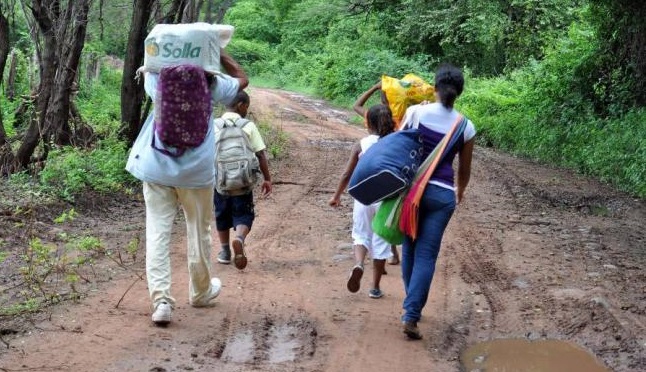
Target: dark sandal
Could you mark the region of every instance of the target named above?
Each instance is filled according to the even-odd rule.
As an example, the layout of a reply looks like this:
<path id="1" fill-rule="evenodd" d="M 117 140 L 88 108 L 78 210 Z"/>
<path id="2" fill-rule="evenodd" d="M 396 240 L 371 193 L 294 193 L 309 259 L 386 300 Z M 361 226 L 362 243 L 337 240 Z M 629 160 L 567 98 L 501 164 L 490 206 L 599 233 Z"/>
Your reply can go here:
<path id="1" fill-rule="evenodd" d="M 240 270 L 244 269 L 247 265 L 247 259 L 244 250 L 244 240 L 240 237 L 235 237 L 231 243 L 234 254 L 233 262 L 236 268 Z"/>
<path id="2" fill-rule="evenodd" d="M 347 283 L 347 288 L 350 292 L 355 293 L 359 291 L 361 278 L 362 278 L 364 269 L 361 265 L 356 265 L 352 268 L 350 276 Z"/>

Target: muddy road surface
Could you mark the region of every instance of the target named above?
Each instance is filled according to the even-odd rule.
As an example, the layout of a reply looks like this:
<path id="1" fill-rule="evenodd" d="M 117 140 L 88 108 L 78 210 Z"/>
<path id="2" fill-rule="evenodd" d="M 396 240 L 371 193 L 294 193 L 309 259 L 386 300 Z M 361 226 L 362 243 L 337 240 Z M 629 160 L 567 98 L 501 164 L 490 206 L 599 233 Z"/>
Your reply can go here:
<path id="1" fill-rule="evenodd" d="M 399 266 L 387 266 L 388 273 L 382 280 L 383 299 L 368 298 L 372 267 L 368 264 L 360 292 L 348 293 L 345 283 L 353 263 L 350 237 L 352 200 L 346 193 L 338 210 L 327 206 L 354 142 L 366 133 L 362 127 L 349 124 L 350 112 L 333 109 L 325 103 L 288 92 L 251 87 L 251 111 L 256 121 L 269 123 L 290 135 L 290 146 L 286 155 L 270 162 L 275 192 L 266 199 L 257 198 L 257 218 L 247 242 L 248 266 L 244 271 L 214 262 L 214 273 L 223 281 L 223 289 L 213 308 L 191 308 L 187 298 L 186 241 L 184 223 L 178 217 L 173 236 L 173 293 L 178 301 L 170 326 L 163 328 L 153 326 L 143 267 L 143 244 L 137 261 L 126 270 L 119 267 L 111 269 L 110 279 L 96 285 L 77 303 L 68 302 L 50 308 L 20 325 L 4 321 L 0 358 L 0 371 L 465 371 L 460 358 L 465 349 L 480 342 L 499 339 L 569 341 L 609 371 L 646 371 L 646 207 L 644 202 L 567 171 L 538 164 L 481 147 L 475 149 L 472 179 L 464 203 L 459 206 L 446 232 L 428 304 L 419 325 L 425 339 L 409 342 L 402 332 L 400 322 L 403 289 Z M 136 234 L 143 237 L 144 207 L 140 196 L 133 196 L 128 203 L 111 203 L 101 208 L 79 210 L 77 221 L 85 220 L 108 248 L 125 244 L 124 236 Z"/>

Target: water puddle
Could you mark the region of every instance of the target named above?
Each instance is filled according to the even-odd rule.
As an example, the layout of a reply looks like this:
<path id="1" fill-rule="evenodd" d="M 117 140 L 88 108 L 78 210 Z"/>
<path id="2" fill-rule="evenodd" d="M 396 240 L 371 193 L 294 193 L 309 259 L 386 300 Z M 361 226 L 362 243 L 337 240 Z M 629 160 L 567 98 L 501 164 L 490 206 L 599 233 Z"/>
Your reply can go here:
<path id="1" fill-rule="evenodd" d="M 298 349 L 301 345 L 296 335 L 298 331 L 295 327 L 288 325 L 282 325 L 278 326 L 274 326 L 271 328 L 269 340 L 270 346 L 268 353 L 270 363 L 276 363 L 291 362 L 296 359 Z"/>
<path id="2" fill-rule="evenodd" d="M 610 372 L 610 370 L 603 366 L 594 356 L 572 343 L 554 340 L 540 340 L 534 341 L 515 339 L 500 339 L 476 344 L 463 352 L 460 359 L 465 371 L 470 372 L 543 372 L 565 371 L 572 372 Z"/>
<path id="3" fill-rule="evenodd" d="M 228 362 L 241 363 L 251 362 L 254 359 L 255 347 L 252 330 L 250 330 L 237 334 L 230 339 L 229 339 L 222 354 L 221 359 Z"/>

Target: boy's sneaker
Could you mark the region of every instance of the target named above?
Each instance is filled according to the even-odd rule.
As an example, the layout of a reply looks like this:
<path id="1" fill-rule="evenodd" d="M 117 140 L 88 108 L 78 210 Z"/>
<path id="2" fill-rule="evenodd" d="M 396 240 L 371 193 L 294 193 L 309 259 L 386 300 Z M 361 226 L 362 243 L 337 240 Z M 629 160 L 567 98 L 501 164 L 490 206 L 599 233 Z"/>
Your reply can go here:
<path id="1" fill-rule="evenodd" d="M 230 264 L 231 262 L 231 250 L 229 249 L 221 249 L 217 257 L 217 261 L 222 264 Z"/>
<path id="2" fill-rule="evenodd" d="M 380 298 L 384 296 L 384 293 L 379 289 L 374 288 L 369 291 L 369 297 L 372 298 L 376 299 Z"/>
<path id="3" fill-rule="evenodd" d="M 164 301 L 162 301 L 156 305 L 155 310 L 152 315 L 152 320 L 156 325 L 160 326 L 164 326 L 170 323 L 171 319 L 171 315 L 172 309 L 170 304 Z"/>
<path id="4" fill-rule="evenodd" d="M 221 291 L 222 285 L 220 279 L 216 278 L 211 278 L 211 286 L 209 294 L 203 299 L 199 301 L 190 301 L 191 306 L 196 307 L 209 307 L 215 305 L 211 301 L 217 297 L 218 297 Z"/>
<path id="5" fill-rule="evenodd" d="M 355 293 L 360 290 L 360 282 L 363 275 L 363 266 L 359 264 L 356 264 L 352 269 L 347 284 L 347 288 L 350 292 Z"/>
<path id="6" fill-rule="evenodd" d="M 231 245 L 233 249 L 234 257 L 233 261 L 236 268 L 240 270 L 244 269 L 247 265 L 247 260 L 244 249 L 244 242 L 241 237 L 237 237 L 232 240 Z"/>

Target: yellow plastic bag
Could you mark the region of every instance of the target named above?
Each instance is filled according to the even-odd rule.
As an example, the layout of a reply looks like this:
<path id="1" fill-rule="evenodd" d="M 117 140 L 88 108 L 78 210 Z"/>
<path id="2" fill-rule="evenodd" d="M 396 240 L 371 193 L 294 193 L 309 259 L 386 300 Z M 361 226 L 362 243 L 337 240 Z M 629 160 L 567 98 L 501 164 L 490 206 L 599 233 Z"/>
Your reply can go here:
<path id="1" fill-rule="evenodd" d="M 406 74 L 403 78 L 399 79 L 384 75 L 382 77 L 382 90 L 385 94 L 395 122 L 398 129 L 407 108 L 412 105 L 420 103 L 424 101 L 435 102 L 434 87 L 415 74 Z"/>

